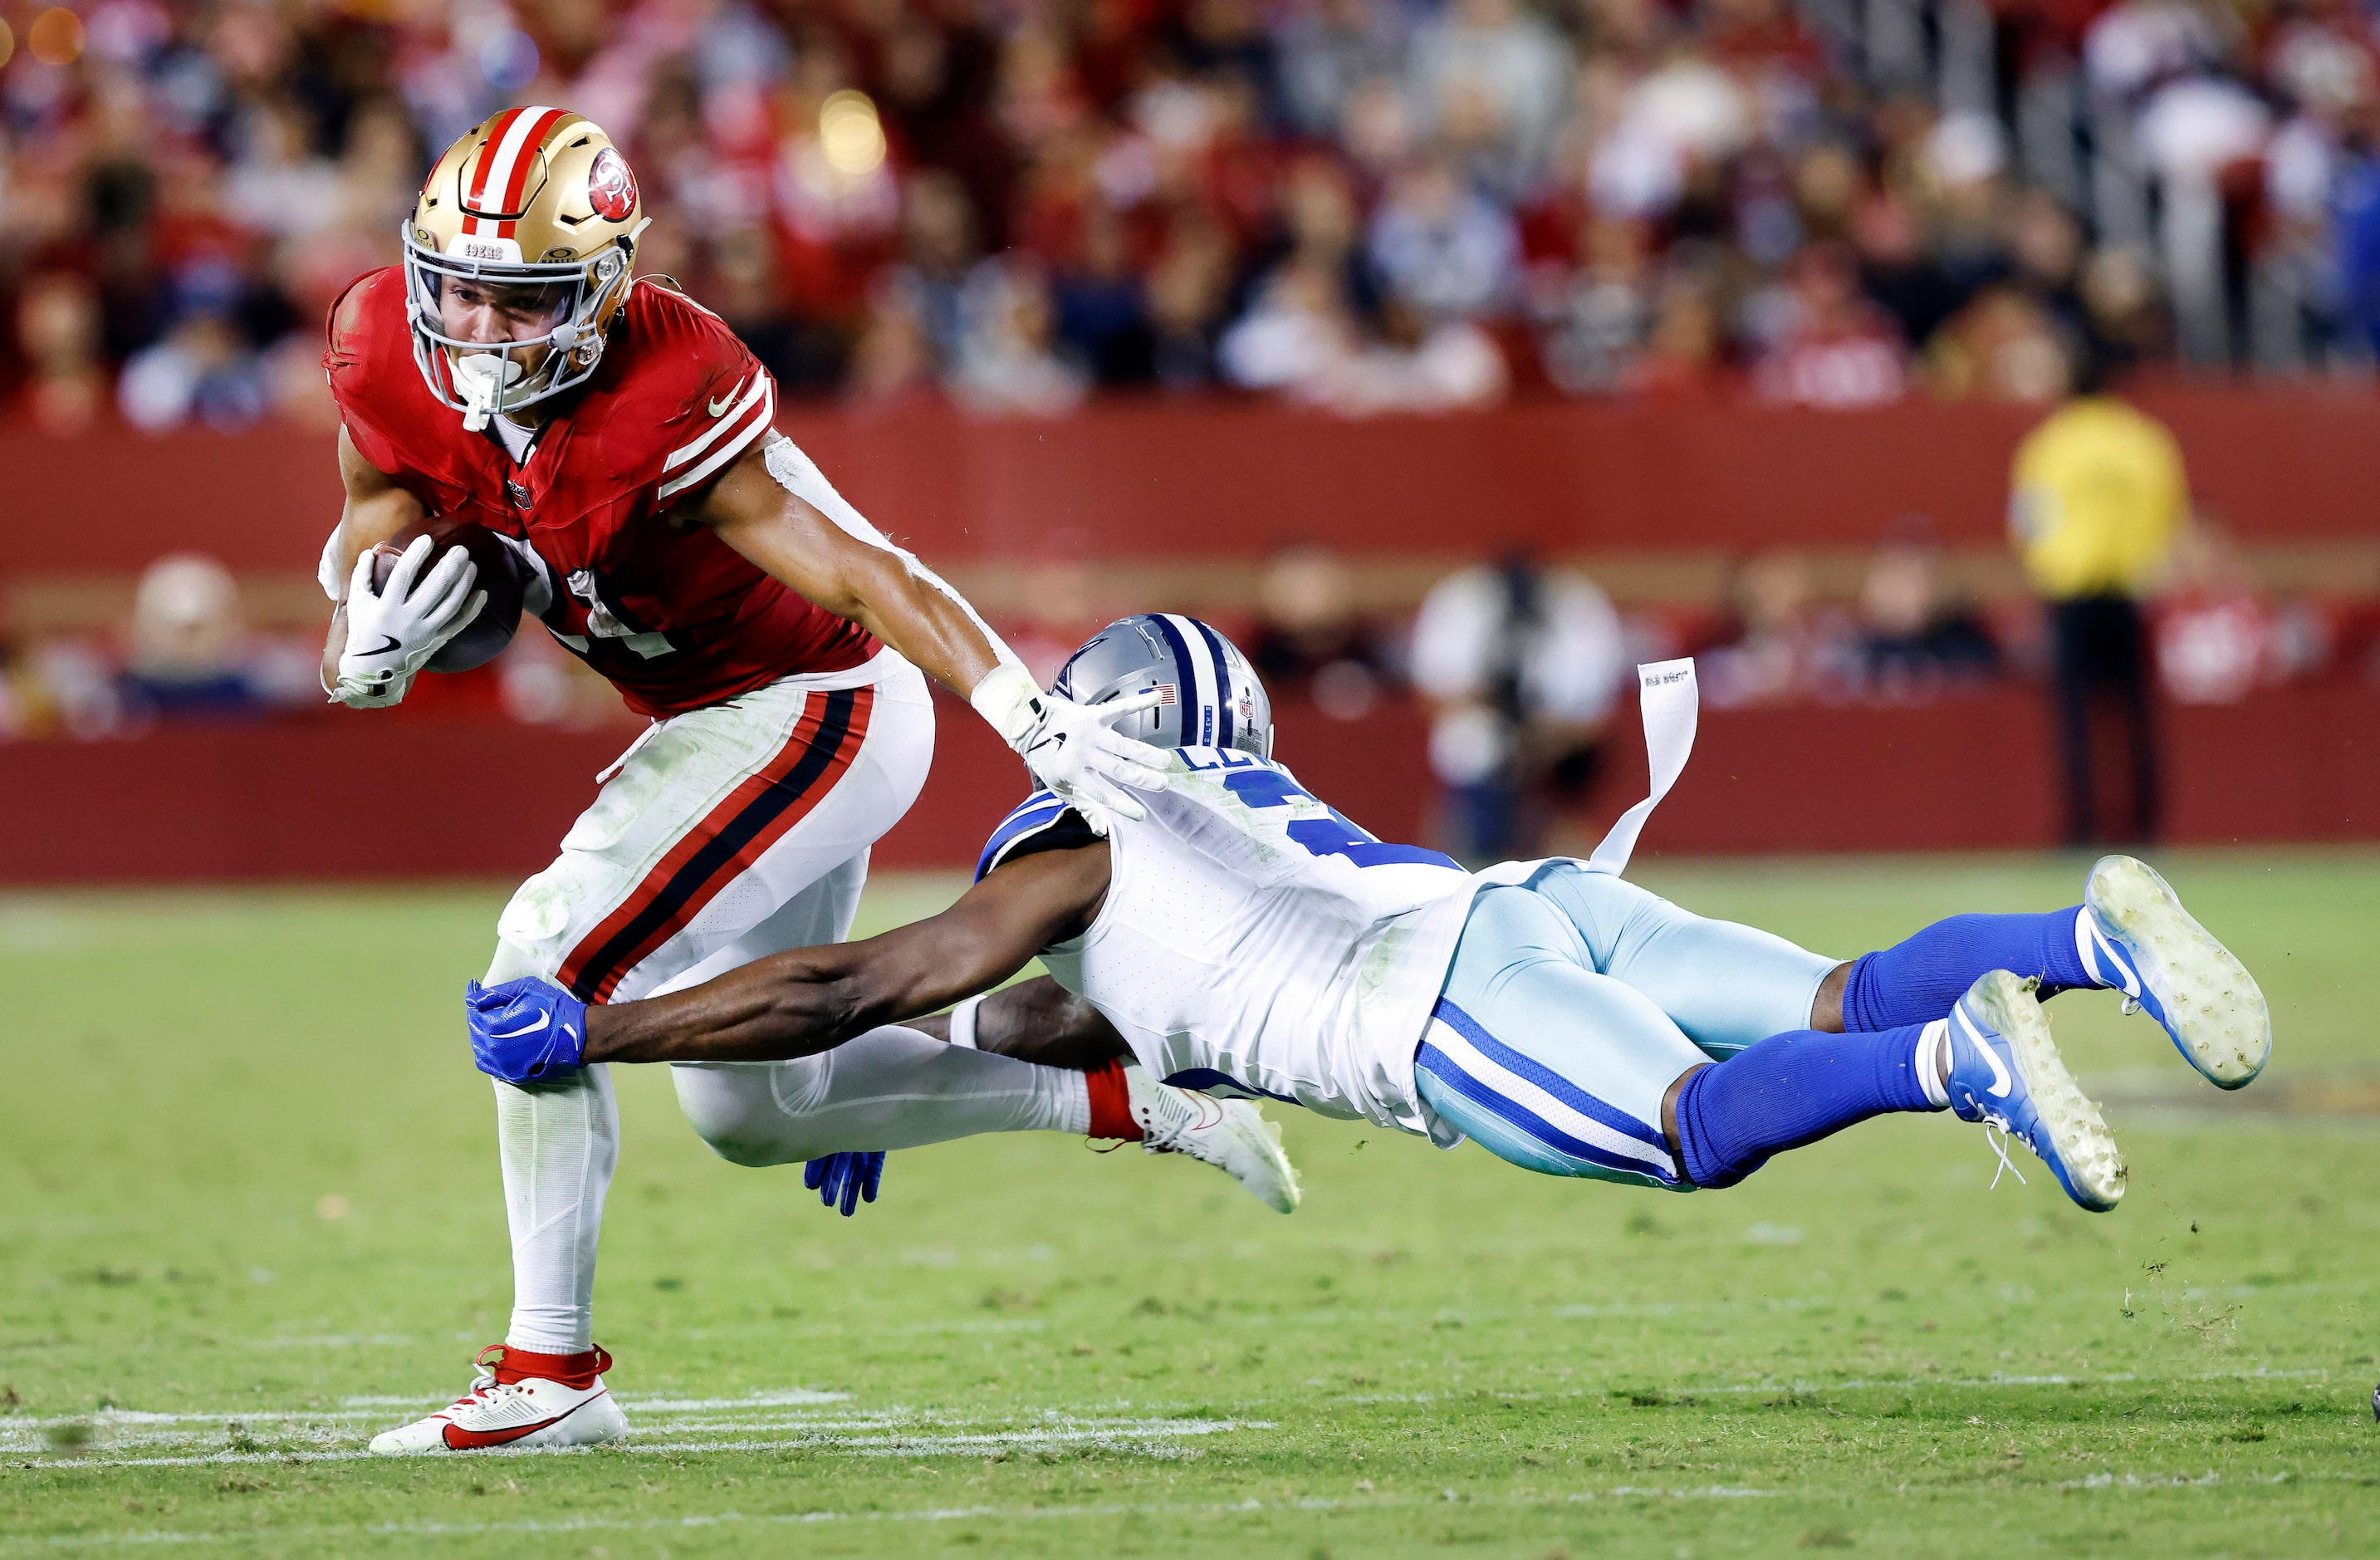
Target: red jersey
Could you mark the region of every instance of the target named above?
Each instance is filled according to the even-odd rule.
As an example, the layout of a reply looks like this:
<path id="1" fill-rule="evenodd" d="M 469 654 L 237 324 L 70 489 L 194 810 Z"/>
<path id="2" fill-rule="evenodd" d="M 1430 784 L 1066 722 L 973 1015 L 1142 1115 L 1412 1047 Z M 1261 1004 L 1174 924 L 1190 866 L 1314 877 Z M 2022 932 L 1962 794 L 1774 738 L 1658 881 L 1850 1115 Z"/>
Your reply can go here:
<path id="1" fill-rule="evenodd" d="M 420 500 L 431 515 L 476 523 L 528 542 L 551 572 L 554 599 L 543 620 L 558 639 L 617 687 L 632 710 L 660 718 L 718 703 L 795 673 L 842 671 L 864 664 L 879 648 L 872 635 L 786 589 L 699 524 L 674 515 L 772 428 L 773 380 L 720 319 L 679 294 L 650 283 L 634 286 L 613 323 L 600 368 L 582 387 L 565 396 L 518 466 L 494 434 L 466 432 L 460 414 L 433 396 L 415 363 L 401 270 L 393 266 L 360 278 L 332 308 L 324 365 L 348 435 L 363 457 Z"/>

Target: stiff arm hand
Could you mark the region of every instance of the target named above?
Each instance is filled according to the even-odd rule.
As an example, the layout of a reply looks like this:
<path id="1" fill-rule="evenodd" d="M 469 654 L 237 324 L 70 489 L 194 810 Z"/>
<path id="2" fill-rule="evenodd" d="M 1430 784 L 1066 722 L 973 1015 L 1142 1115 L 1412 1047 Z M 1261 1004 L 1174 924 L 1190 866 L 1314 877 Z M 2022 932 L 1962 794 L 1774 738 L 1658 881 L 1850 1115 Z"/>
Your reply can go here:
<path id="1" fill-rule="evenodd" d="M 1050 791 L 1081 813 L 1095 834 L 1107 835 L 1110 813 L 1135 822 L 1146 817 L 1146 809 L 1129 794 L 1129 790 L 1159 791 L 1171 784 L 1165 752 L 1110 729 L 1116 720 L 1157 707 L 1164 696 L 1155 688 L 1088 707 L 1038 689 L 1021 666 L 1004 664 L 985 677 L 970 696 L 970 701 Z"/>

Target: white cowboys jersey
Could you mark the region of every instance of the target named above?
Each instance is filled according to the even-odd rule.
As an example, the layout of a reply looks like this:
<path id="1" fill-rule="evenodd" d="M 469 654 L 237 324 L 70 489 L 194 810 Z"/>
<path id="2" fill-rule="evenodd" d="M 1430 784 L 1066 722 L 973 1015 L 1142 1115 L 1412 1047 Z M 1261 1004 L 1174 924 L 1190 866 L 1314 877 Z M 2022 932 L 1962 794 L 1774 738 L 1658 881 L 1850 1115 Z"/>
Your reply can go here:
<path id="1" fill-rule="evenodd" d="M 1118 1029 L 1150 1074 L 1195 1090 L 1266 1094 L 1327 1114 L 1427 1134 L 1430 1128 L 1414 1089 L 1414 1055 L 1461 933 L 1475 879 L 1440 853 L 1380 842 L 1302 788 L 1285 767 L 1237 750 L 1193 747 L 1173 750 L 1172 789 L 1136 795 L 1149 816 L 1111 824 L 1111 883 L 1099 917 L 1083 935 L 1043 951 L 1043 961 L 1059 983 L 1091 1002 Z M 1014 810 L 988 843 L 978 876 L 1032 848 L 1092 840 L 1055 798 L 1043 791 Z"/>
<path id="2" fill-rule="evenodd" d="M 1084 935 L 1044 950 L 1041 958 L 1058 982 L 1093 1004 L 1126 1039 L 1144 1068 L 1173 1084 L 1217 1093 L 1248 1091 L 1426 1135 L 1448 1148 L 1463 1140 L 1425 1110 L 1415 1091 L 1413 1061 L 1479 887 L 1526 882 L 1543 862 L 1507 862 L 1473 875 L 1439 852 L 1380 842 L 1302 788 L 1285 767 L 1238 750 L 1194 747 L 1172 750 L 1172 787 L 1136 795 L 1148 817 L 1111 821 L 1111 883 L 1099 916 Z M 1691 660 L 1638 666 L 1652 794 L 1621 814 L 1586 867 L 1617 874 L 1625 869 L 1645 821 L 1682 774 L 1694 742 L 1699 698 Z M 978 865 L 978 879 L 1007 859 L 1040 847 L 1091 844 L 1097 836 L 1046 790 L 1033 795 L 997 827 Z"/>

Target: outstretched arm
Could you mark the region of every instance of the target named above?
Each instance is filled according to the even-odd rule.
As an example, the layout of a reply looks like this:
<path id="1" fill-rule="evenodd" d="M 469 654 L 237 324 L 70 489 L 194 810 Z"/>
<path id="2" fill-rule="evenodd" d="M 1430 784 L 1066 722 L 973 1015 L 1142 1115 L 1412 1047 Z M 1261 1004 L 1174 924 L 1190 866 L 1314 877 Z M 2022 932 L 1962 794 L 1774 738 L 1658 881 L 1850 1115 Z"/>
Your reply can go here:
<path id="1" fill-rule="evenodd" d="M 1052 790 L 1086 809 L 1095 829 L 1105 832 L 1098 808 L 1136 820 L 1144 811 L 1125 787 L 1160 791 L 1169 783 L 1164 763 L 1149 748 L 1109 730 L 1107 723 L 1156 702 L 1156 691 L 1110 701 L 1092 712 L 1043 693 L 1014 655 L 962 596 L 906 550 L 897 547 L 845 501 L 792 441 L 779 437 L 747 450 L 703 494 L 691 515 L 758 567 L 819 606 L 859 624 L 944 685 L 963 696 Z"/>
<path id="2" fill-rule="evenodd" d="M 1043 852 L 1003 865 L 940 915 L 866 941 L 801 949 L 764 958 L 680 993 L 588 1010 L 584 1062 L 752 1061 L 788 1058 L 822 1052 L 880 1024 L 903 1021 L 988 989 L 1024 967 L 1042 947 L 1079 932 L 1096 915 L 1110 880 L 1109 848 L 1103 844 Z"/>

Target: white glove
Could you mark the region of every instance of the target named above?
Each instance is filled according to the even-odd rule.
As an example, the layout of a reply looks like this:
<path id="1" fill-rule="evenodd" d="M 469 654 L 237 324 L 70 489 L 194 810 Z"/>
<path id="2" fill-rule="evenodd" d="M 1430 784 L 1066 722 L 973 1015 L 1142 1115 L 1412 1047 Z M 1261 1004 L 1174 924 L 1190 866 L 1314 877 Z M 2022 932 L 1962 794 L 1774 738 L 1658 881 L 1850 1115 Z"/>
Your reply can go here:
<path id="1" fill-rule="evenodd" d="M 486 600 L 486 592 L 473 590 L 477 570 L 465 549 L 454 546 L 424 578 L 422 569 L 437 545 L 431 537 L 418 537 L 395 566 L 383 591 L 372 590 L 373 554 L 369 549 L 358 558 L 346 592 L 347 632 L 335 687 L 327 690 L 334 701 L 353 708 L 385 708 L 401 701 L 414 676 L 437 651 L 471 621 Z"/>
<path id="2" fill-rule="evenodd" d="M 1088 707 L 1040 690 L 1020 665 L 1004 663 L 978 683 L 969 701 L 1050 791 L 1081 813 L 1094 832 L 1103 836 L 1109 832 L 1109 812 L 1133 822 L 1146 818 L 1146 810 L 1128 790 L 1161 791 L 1172 784 L 1163 751 L 1108 729 L 1113 720 L 1157 706 L 1162 696 L 1157 689 Z"/>

